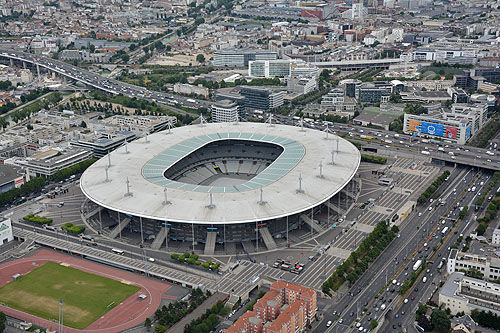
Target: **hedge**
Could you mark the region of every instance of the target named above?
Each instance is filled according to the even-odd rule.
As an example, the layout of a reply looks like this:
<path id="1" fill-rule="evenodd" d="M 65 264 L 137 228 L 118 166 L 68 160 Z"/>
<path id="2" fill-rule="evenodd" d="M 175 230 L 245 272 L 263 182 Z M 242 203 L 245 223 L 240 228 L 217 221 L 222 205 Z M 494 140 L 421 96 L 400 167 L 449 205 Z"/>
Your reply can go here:
<path id="1" fill-rule="evenodd" d="M 75 225 L 69 222 L 65 224 L 60 228 L 67 230 L 70 233 L 78 235 L 84 232 L 85 231 L 85 227 L 83 226 Z"/>
<path id="2" fill-rule="evenodd" d="M 24 216 L 23 219 L 29 222 L 31 222 L 36 224 L 43 225 L 47 224 L 48 225 L 52 224 L 53 220 L 54 219 L 39 216 L 37 215 L 35 216 L 34 214 L 31 214 Z"/>
<path id="3" fill-rule="evenodd" d="M 362 162 L 366 162 L 378 164 L 386 164 L 388 158 L 376 156 L 364 154 L 361 155 L 361 160 Z"/>

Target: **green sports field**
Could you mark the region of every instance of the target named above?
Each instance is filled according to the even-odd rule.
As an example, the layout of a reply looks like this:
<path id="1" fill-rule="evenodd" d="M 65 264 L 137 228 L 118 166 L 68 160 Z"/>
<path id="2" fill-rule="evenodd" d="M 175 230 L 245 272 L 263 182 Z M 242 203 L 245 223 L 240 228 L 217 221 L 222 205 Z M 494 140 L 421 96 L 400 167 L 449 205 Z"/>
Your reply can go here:
<path id="1" fill-rule="evenodd" d="M 128 285 L 115 280 L 92 274 L 74 268 L 63 266 L 53 262 L 47 262 L 29 273 L 11 282 L 0 288 L 0 302 L 12 308 L 43 318 L 58 321 L 58 301 L 63 298 L 64 306 L 64 325 L 78 329 L 84 329 L 114 307 L 119 304 L 139 290 L 140 288 L 132 285 Z"/>

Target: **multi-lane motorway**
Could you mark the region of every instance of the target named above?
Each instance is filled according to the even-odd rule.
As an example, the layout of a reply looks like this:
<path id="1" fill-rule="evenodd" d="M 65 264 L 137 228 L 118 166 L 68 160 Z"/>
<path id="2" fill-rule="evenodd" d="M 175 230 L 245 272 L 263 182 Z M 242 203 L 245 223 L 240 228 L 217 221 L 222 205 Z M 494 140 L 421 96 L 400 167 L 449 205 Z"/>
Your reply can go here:
<path id="1" fill-rule="evenodd" d="M 377 260 L 372 264 L 367 273 L 362 276 L 347 293 L 336 296 L 332 301 L 331 305 L 324 310 L 324 320 L 316 330 L 318 332 L 325 332 L 342 329 L 351 326 L 358 318 L 362 319 L 359 327 L 370 328 L 369 319 L 380 319 L 381 311 L 381 305 L 385 304 L 387 310 L 397 298 L 398 286 L 391 283 L 392 279 L 397 279 L 401 284 L 411 272 L 412 260 L 412 251 L 421 247 L 427 242 L 426 250 L 421 250 L 415 253 L 417 259 L 428 256 L 433 246 L 439 245 L 439 237 L 433 237 L 436 232 L 432 229 L 443 228 L 441 221 L 445 220 L 446 225 L 451 226 L 450 219 L 443 218 L 459 196 L 463 193 L 467 193 L 461 204 L 470 200 L 471 192 L 465 192 L 475 174 L 469 170 L 458 169 L 453 171 L 448 182 L 443 185 L 444 190 L 442 197 L 447 197 L 447 203 L 442 206 L 439 202 L 426 205 L 417 209 L 408 220 L 401 225 L 400 237 L 395 239 Z M 375 303 L 375 297 L 381 290 L 385 290 L 378 301 Z M 333 325 L 329 329 L 326 325 L 328 321 L 332 321 Z M 391 284 L 388 292 L 385 288 L 388 283 Z M 452 213 L 450 217 L 457 217 Z M 383 304 L 380 300 L 383 296 Z M 456 209 L 453 213 L 458 214 Z M 441 251 L 443 256 L 445 251 Z M 362 311 L 366 308 L 366 312 Z"/>
<path id="2" fill-rule="evenodd" d="M 51 71 L 91 87 L 113 94 L 121 94 L 132 98 L 145 99 L 172 106 L 179 105 L 194 108 L 203 107 L 207 107 L 211 104 L 206 101 L 183 97 L 184 96 L 170 94 L 162 92 L 150 91 L 145 88 L 129 84 L 108 78 L 64 62 L 36 55 L 10 50 L 0 50 L 0 57 L 33 64 Z M 175 109 L 177 113 L 183 110 Z"/>
<path id="3" fill-rule="evenodd" d="M 500 156 L 495 149 L 486 149 L 456 144 L 446 140 L 441 141 L 433 140 L 401 134 L 393 133 L 395 132 L 357 126 L 338 124 L 325 121 L 315 120 L 317 121 L 303 121 L 303 126 L 306 127 L 320 130 L 324 130 L 328 127 L 329 131 L 360 141 L 364 150 L 372 150 L 374 153 L 381 149 L 401 153 L 416 154 L 424 158 L 431 158 L 435 160 L 456 164 L 466 165 L 478 168 L 483 168 L 496 171 L 500 171 Z M 289 125 L 300 126 L 300 120 L 287 116 L 273 115 L 274 121 L 280 123 Z"/>

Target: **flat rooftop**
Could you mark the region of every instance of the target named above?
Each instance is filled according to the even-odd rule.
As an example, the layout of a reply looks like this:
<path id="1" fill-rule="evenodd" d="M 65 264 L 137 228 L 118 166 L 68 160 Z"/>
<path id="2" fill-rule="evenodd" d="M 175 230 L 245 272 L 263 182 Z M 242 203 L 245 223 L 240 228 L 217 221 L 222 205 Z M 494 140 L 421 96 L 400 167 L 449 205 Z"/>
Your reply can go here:
<path id="1" fill-rule="evenodd" d="M 348 141 L 330 134 L 327 140 L 325 132 L 309 129 L 302 131 L 299 127 L 256 123 L 215 123 L 203 125 L 193 125 L 172 129 L 171 134 L 165 131 L 129 143 L 126 154 L 125 147 L 121 147 L 111 153 L 111 166 L 108 170 L 108 182 L 106 182 L 106 170 L 109 157 L 104 157 L 88 168 L 82 176 L 80 184 L 83 192 L 89 199 L 106 208 L 135 216 L 175 222 L 216 224 L 257 222 L 278 218 L 305 211 L 319 205 L 339 192 L 355 175 L 360 165 L 360 152 Z M 284 152 L 268 167 L 246 183 L 230 187 L 204 186 L 177 182 L 165 178 L 163 174 L 169 167 L 199 148 L 209 143 L 229 138 L 252 140 L 277 144 L 284 148 Z M 164 205 L 164 189 L 168 188 L 168 199 L 172 204 Z M 304 193 L 297 193 L 300 178 Z M 132 196 L 126 196 L 128 179 Z M 261 188 L 265 204 L 259 204 Z M 211 194 L 214 207 L 209 208 Z M 330 164 L 332 156 L 335 151 L 334 164 Z M 319 177 L 321 164 L 323 178 Z"/>

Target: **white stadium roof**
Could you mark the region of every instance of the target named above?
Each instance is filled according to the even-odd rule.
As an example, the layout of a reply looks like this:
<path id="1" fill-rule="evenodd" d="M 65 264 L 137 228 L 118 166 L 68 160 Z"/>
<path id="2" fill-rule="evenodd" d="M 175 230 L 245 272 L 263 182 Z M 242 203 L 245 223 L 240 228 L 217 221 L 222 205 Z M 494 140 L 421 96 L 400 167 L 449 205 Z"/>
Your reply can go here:
<path id="1" fill-rule="evenodd" d="M 108 182 L 106 182 L 106 169 L 109 157 L 104 157 L 88 168 L 81 178 L 81 189 L 90 200 L 106 208 L 135 216 L 167 221 L 203 224 L 228 224 L 264 221 L 306 211 L 326 201 L 347 185 L 357 172 L 360 161 L 360 153 L 356 147 L 340 137 L 338 141 L 338 152 L 331 165 L 332 151 L 337 151 L 337 137 L 320 131 L 289 126 L 257 123 L 215 123 L 203 125 L 192 125 L 173 129 L 169 135 L 166 130 L 128 144 L 127 149 L 121 147 L 111 153 L 111 166 L 108 170 Z M 245 183 L 227 187 L 186 184 L 164 178 L 164 171 L 187 155 L 208 143 L 226 139 L 234 139 L 267 142 L 279 145 L 285 150 L 269 167 Z M 168 200 L 172 203 L 164 205 L 164 187 L 168 188 Z M 126 179 L 129 180 L 131 196 L 127 196 Z M 303 193 L 297 193 L 301 176 Z M 259 203 L 261 187 L 265 204 Z M 211 192 L 215 208 L 209 208 Z M 323 178 L 319 177 L 321 161 Z"/>

